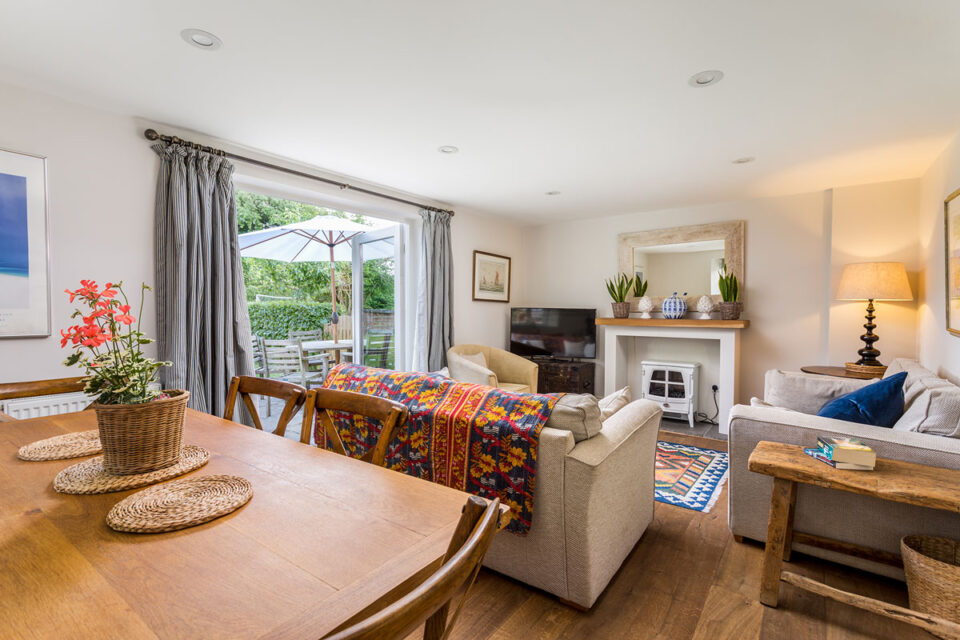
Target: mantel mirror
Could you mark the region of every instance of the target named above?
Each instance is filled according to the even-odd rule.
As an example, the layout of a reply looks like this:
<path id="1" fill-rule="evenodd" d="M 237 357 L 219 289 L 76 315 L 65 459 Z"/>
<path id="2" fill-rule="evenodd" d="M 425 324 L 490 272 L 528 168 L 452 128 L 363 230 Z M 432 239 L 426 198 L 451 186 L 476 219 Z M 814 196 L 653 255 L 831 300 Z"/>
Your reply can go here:
<path id="1" fill-rule="evenodd" d="M 649 284 L 647 294 L 658 308 L 661 301 L 675 292 L 687 294 L 688 305 L 693 309 L 701 296 L 710 295 L 716 303 L 720 301 L 718 282 L 719 273 L 724 267 L 739 278 L 741 292 L 745 291 L 744 270 L 744 220 L 625 233 L 618 236 L 619 270 L 630 275 L 639 273 Z"/>

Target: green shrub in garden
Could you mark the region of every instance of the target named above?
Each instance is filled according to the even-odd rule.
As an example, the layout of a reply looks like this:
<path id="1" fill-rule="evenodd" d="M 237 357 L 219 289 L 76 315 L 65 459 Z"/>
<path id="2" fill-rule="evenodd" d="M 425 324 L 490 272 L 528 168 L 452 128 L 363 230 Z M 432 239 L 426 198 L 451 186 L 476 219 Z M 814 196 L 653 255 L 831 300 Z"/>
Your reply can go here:
<path id="1" fill-rule="evenodd" d="M 248 308 L 252 333 L 266 339 L 286 339 L 290 330 L 320 330 L 329 320 L 332 313 L 332 307 L 330 303 L 286 300 L 282 301 L 248 302 Z"/>

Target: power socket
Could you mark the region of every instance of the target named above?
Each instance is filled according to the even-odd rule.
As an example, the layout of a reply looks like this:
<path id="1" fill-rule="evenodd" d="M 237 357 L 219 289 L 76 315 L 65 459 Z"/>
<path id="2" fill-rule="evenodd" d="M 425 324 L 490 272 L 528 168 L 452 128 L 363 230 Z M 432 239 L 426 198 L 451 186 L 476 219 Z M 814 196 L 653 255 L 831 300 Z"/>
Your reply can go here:
<path id="1" fill-rule="evenodd" d="M 712 391 L 714 392 L 718 392 L 719 388 L 718 385 L 714 384 L 713 386 L 712 384 Z"/>

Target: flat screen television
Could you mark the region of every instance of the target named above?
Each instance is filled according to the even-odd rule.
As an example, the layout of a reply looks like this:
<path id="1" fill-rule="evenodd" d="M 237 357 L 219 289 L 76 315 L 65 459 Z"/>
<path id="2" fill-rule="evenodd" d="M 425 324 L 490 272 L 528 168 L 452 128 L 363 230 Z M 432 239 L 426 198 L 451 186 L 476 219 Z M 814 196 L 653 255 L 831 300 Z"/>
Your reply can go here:
<path id="1" fill-rule="evenodd" d="M 538 308 L 511 308 L 511 324 L 510 351 L 516 354 L 529 357 L 536 356 L 580 358 L 596 358 L 596 309 Z"/>

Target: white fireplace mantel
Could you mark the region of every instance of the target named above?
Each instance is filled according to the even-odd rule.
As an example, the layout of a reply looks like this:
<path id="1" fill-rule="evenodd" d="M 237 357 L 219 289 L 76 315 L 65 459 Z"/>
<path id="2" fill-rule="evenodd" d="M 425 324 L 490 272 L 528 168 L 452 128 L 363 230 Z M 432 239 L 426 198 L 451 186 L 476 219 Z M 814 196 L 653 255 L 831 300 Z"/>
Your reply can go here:
<path id="1" fill-rule="evenodd" d="M 719 429 L 722 434 L 728 434 L 729 413 L 738 396 L 739 380 L 740 332 L 749 326 L 749 320 L 703 320 L 689 319 L 673 320 L 657 318 L 651 319 L 627 318 L 623 319 L 607 318 L 597 318 L 596 324 L 602 327 L 604 336 L 604 392 L 608 393 L 626 384 L 629 354 L 626 341 L 633 338 L 716 340 L 719 344 L 720 356 L 719 369 L 720 375 L 718 385 Z"/>

